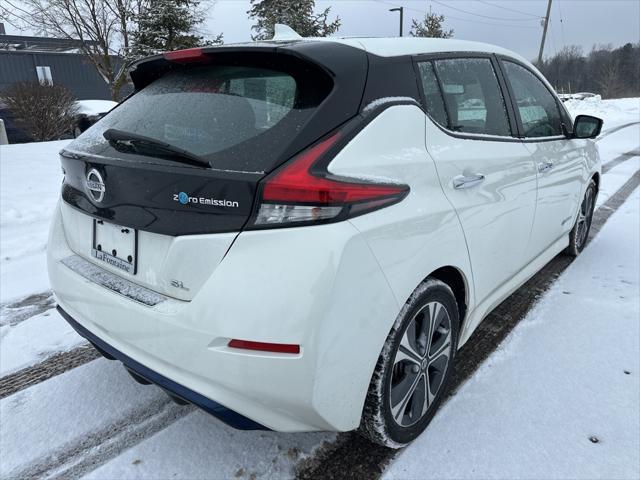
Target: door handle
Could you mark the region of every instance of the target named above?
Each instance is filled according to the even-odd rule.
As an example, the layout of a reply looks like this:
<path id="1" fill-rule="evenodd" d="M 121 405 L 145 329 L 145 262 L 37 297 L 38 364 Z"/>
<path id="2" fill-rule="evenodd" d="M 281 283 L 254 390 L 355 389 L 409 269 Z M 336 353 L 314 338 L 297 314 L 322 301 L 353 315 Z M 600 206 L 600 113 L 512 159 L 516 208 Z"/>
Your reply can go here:
<path id="1" fill-rule="evenodd" d="M 540 173 L 544 173 L 549 171 L 552 170 L 553 166 L 554 166 L 553 162 L 546 161 L 538 164 L 538 170 Z"/>
<path id="2" fill-rule="evenodd" d="M 485 178 L 485 176 L 481 174 L 474 174 L 472 175 L 458 175 L 453 178 L 453 185 L 455 189 L 462 189 L 471 188 L 483 182 Z"/>

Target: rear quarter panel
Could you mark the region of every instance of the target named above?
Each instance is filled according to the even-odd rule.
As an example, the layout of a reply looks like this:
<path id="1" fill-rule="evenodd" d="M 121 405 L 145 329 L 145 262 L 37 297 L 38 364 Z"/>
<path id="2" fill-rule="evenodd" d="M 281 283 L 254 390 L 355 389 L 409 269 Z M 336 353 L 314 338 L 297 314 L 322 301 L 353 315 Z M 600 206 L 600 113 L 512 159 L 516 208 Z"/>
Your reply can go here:
<path id="1" fill-rule="evenodd" d="M 463 274 L 467 287 L 467 308 L 473 308 L 473 295 L 471 291 L 471 270 L 463 232 L 455 212 L 444 195 L 434 164 L 425 147 L 425 128 L 426 116 L 420 108 L 414 105 L 396 105 L 386 109 L 373 120 L 339 153 L 329 166 L 331 172 L 339 175 L 386 180 L 409 184 L 411 193 L 398 204 L 349 220 L 362 233 L 380 265 L 399 304 L 403 305 L 417 286 L 432 272 L 444 266 L 452 266 Z M 395 319 L 390 317 L 386 336 Z"/>

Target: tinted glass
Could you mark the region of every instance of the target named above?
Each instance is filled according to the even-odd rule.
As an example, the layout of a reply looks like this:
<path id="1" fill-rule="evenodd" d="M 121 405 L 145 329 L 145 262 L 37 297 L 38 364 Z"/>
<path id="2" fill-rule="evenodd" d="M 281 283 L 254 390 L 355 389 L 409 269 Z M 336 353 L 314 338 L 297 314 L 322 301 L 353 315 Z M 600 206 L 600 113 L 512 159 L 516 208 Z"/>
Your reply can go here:
<path id="1" fill-rule="evenodd" d="M 439 124 L 445 127 L 448 125 L 446 112 L 442 95 L 431 63 L 429 62 L 421 62 L 417 65 L 419 66 L 420 80 L 422 84 L 426 105 L 427 111 L 434 120 Z"/>
<path id="2" fill-rule="evenodd" d="M 489 59 L 485 58 L 468 58 L 464 59 L 448 59 L 435 61 L 435 66 L 442 85 L 443 92 L 449 115 L 449 128 L 455 131 L 466 133 L 510 136 L 511 132 L 505 105 L 495 72 Z"/>
<path id="3" fill-rule="evenodd" d="M 142 135 L 165 142 L 205 158 L 216 168 L 244 171 L 265 171 L 272 166 L 283 147 L 311 115 L 322 99 L 320 93 L 328 93 L 325 87 L 306 86 L 306 91 L 315 90 L 310 94 L 304 94 L 293 75 L 284 72 L 248 66 L 196 66 L 192 68 L 169 72 L 143 89 L 126 101 L 77 139 L 71 149 L 82 149 L 91 144 L 106 142 L 101 136 L 104 131 L 111 128 Z"/>
<path id="4" fill-rule="evenodd" d="M 526 68 L 512 62 L 504 61 L 505 74 L 510 84 L 517 106 L 517 110 L 523 126 L 525 137 L 542 137 L 562 135 L 562 121 L 557 103 L 554 97 L 540 80 Z"/>
<path id="5" fill-rule="evenodd" d="M 598 118 L 592 117 L 582 115 L 577 117 L 575 125 L 575 129 L 574 133 L 577 138 L 590 138 L 594 137 L 599 130 L 601 122 Z"/>

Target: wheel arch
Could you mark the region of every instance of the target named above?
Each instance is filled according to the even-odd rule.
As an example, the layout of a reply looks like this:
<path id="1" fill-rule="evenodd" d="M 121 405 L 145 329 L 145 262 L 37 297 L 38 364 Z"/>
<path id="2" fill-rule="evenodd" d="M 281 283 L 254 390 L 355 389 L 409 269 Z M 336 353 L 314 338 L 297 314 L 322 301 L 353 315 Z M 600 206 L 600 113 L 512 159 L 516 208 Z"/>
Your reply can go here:
<path id="1" fill-rule="evenodd" d="M 595 172 L 592 176 L 591 178 L 593 179 L 596 185 L 596 192 L 599 192 L 600 186 L 600 174 L 599 172 Z"/>
<path id="2" fill-rule="evenodd" d="M 434 278 L 443 282 L 449 286 L 453 292 L 458 306 L 459 320 L 459 326 L 461 332 L 469 306 L 470 292 L 469 283 L 463 272 L 459 269 L 453 266 L 445 266 L 437 269 L 430 273 L 423 281 L 424 282 L 428 278 Z"/>

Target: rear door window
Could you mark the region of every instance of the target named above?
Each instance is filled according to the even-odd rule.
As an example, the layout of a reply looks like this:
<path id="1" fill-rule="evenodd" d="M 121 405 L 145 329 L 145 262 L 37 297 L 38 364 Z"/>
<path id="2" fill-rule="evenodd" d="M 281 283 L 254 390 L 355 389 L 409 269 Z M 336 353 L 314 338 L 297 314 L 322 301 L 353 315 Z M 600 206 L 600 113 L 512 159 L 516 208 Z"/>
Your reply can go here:
<path id="1" fill-rule="evenodd" d="M 444 127 L 448 127 L 448 122 L 444 102 L 438 84 L 437 78 L 433 69 L 431 62 L 420 62 L 418 65 L 421 83 L 427 111 L 434 121 Z"/>
<path id="2" fill-rule="evenodd" d="M 563 134 L 562 129 L 562 119 L 558 105 L 555 98 L 549 91 L 539 78 L 527 69 L 513 62 L 507 61 L 502 61 L 502 65 L 511 88 L 516 104 L 516 108 L 522 127 L 524 137 L 534 138 L 539 137 L 559 136 Z"/>
<path id="3" fill-rule="evenodd" d="M 84 134 L 72 148 L 82 148 L 82 142 L 103 142 L 102 133 L 108 129 L 116 129 L 149 137 L 188 151 L 209 160 L 213 168 L 262 173 L 283 160 L 279 157 L 287 143 L 310 117 L 315 109 L 330 90 L 325 83 L 301 85 L 294 74 L 260 67 L 244 66 L 206 65 L 170 71 L 131 97 Z"/>
<path id="4" fill-rule="evenodd" d="M 481 134 L 499 136 L 512 136 L 505 104 L 495 71 L 489 58 L 456 58 L 433 61 L 435 66 L 446 105 L 448 116 L 448 128 L 456 132 L 474 134 Z"/>

